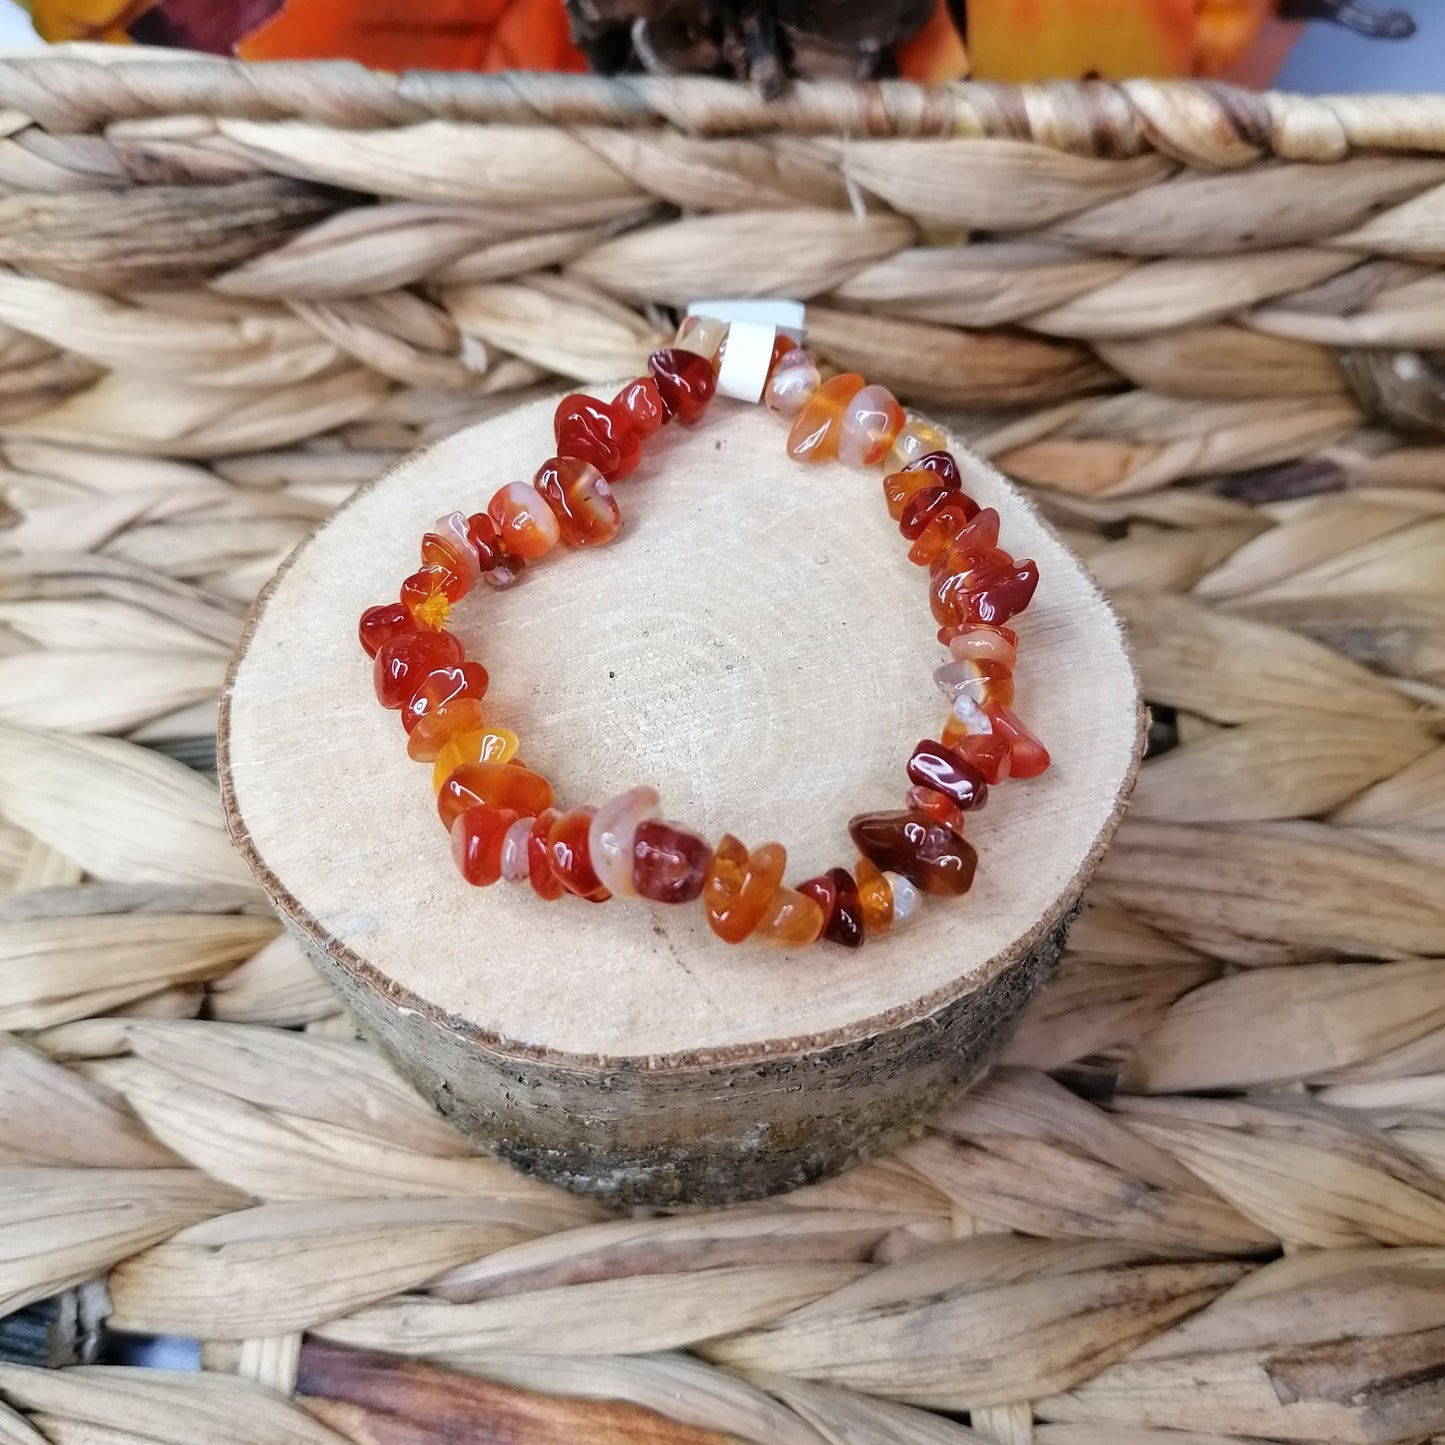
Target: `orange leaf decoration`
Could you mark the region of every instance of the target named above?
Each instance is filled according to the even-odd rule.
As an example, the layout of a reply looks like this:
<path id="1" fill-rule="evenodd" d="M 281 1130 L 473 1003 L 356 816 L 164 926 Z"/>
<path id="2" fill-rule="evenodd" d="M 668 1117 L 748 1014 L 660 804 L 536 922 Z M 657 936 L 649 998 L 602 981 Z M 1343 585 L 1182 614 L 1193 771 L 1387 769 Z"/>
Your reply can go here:
<path id="1" fill-rule="evenodd" d="M 586 61 L 572 42 L 563 0 L 426 0 L 291 0 L 276 17 L 237 45 L 237 54 L 247 59 L 349 58 L 380 70 L 432 69 L 494 71 L 512 69 L 586 71 Z"/>

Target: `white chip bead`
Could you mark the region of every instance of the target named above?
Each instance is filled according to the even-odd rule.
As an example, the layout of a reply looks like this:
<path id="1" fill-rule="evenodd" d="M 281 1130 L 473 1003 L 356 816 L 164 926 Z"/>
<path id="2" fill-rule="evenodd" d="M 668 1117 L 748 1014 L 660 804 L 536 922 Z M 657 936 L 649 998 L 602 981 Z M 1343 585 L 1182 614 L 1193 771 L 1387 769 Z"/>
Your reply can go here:
<path id="1" fill-rule="evenodd" d="M 992 721 L 975 700 L 965 690 L 955 697 L 952 711 L 954 718 L 972 734 L 990 734 L 994 731 Z"/>
<path id="2" fill-rule="evenodd" d="M 657 816 L 660 797 L 656 789 L 643 784 L 614 797 L 599 806 L 591 821 L 588 840 L 592 866 L 599 880 L 614 896 L 627 897 L 637 896 L 633 881 L 633 850 L 637 828 L 643 820 Z"/>
<path id="3" fill-rule="evenodd" d="M 530 875 L 528 851 L 530 834 L 536 820 L 532 817 L 524 817 L 517 820 L 509 829 L 503 840 L 500 857 L 501 877 L 514 882 L 528 880 Z"/>
<path id="4" fill-rule="evenodd" d="M 914 916 L 920 905 L 920 892 L 911 881 L 899 874 L 889 871 L 882 874 L 892 890 L 893 908 L 892 926 L 895 928 L 903 926 Z"/>
<path id="5" fill-rule="evenodd" d="M 433 530 L 454 546 L 463 559 L 468 570 L 468 582 L 474 585 L 480 576 L 480 567 L 475 550 L 468 537 L 467 516 L 459 510 L 438 517 Z"/>

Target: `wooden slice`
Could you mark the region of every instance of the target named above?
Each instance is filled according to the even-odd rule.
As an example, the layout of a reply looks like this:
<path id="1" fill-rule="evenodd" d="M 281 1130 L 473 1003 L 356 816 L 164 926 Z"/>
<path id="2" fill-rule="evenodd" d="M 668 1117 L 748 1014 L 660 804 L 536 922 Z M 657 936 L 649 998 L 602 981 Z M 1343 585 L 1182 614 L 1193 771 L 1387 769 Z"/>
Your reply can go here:
<path id="1" fill-rule="evenodd" d="M 967 489 L 1003 514 L 1002 546 L 1038 560 L 1044 580 L 1019 624 L 1018 711 L 1047 743 L 1055 764 L 1041 779 L 1000 785 L 968 827 L 981 861 L 968 897 L 927 900 L 913 925 L 851 951 L 825 942 L 795 953 L 718 941 L 698 905 L 543 903 L 525 885 L 470 889 L 454 870 L 425 765 L 407 760 L 399 717 L 378 707 L 355 622 L 366 605 L 393 598 L 434 518 L 457 507 L 480 511 L 498 484 L 529 475 L 550 452 L 553 398 L 508 412 L 418 453 L 361 491 L 296 552 L 257 603 L 222 699 L 221 774 L 232 833 L 276 907 L 395 1065 L 456 1124 L 519 1166 L 570 1188 L 621 1201 L 731 1201 L 797 1186 L 885 1148 L 982 1068 L 1056 958 L 1081 890 L 1118 823 L 1136 770 L 1142 727 L 1136 682 L 1115 615 L 1061 542 L 997 472 L 974 458 Z M 492 675 L 488 715 L 520 735 L 524 760 L 553 780 L 561 806 L 598 801 L 643 781 L 660 788 L 665 814 L 708 836 L 787 844 L 789 882 L 856 859 L 845 826 L 856 812 L 901 806 L 908 752 L 940 729 L 947 710 L 930 677 L 941 660 L 923 569 L 911 565 L 881 498 L 880 472 L 791 463 L 779 423 L 763 409 L 720 400 L 697 428 L 669 427 L 619 492 L 626 526 L 608 548 L 549 556 L 510 591 L 476 588 L 450 624 Z"/>

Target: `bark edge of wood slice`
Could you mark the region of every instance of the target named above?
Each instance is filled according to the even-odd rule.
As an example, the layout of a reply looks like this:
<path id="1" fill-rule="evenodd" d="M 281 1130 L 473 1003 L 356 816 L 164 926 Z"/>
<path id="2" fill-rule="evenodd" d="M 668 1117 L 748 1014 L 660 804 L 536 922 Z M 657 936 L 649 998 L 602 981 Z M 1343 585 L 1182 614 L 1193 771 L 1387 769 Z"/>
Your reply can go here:
<path id="1" fill-rule="evenodd" d="M 524 886 L 471 890 L 457 875 L 435 813 L 429 766 L 408 761 L 397 716 L 378 707 L 354 625 L 364 607 L 394 595 L 434 517 L 458 507 L 477 512 L 500 483 L 530 474 L 550 452 L 553 397 L 508 411 L 410 456 L 357 493 L 294 552 L 256 602 L 222 693 L 219 739 L 223 800 L 233 838 L 286 923 L 393 1065 L 462 1130 L 527 1173 L 615 1203 L 730 1202 L 792 1189 L 886 1150 L 986 1066 L 1057 959 L 1084 886 L 1118 825 L 1137 771 L 1144 729 L 1136 679 L 1117 618 L 1081 566 L 1029 504 L 989 464 L 957 447 L 970 493 L 1002 513 L 1002 546 L 1038 561 L 1043 575 L 1033 607 L 1019 620 L 1018 710 L 1049 746 L 1055 763 L 1042 778 L 999 786 L 968 826 L 981 863 L 965 899 L 928 899 L 914 924 L 850 951 L 823 942 L 797 954 L 721 943 L 708 930 L 700 905 L 543 903 Z M 491 674 L 488 715 L 519 733 L 524 759 L 552 779 L 564 807 L 647 781 L 660 787 L 664 812 L 705 834 L 788 844 L 790 882 L 854 858 L 845 823 L 853 813 L 901 806 L 904 760 L 918 738 L 936 735 L 947 710 L 930 677 L 943 659 L 927 603 L 927 572 L 908 563 L 880 495 L 880 473 L 789 462 L 782 429 L 763 409 L 719 402 L 697 428 L 672 427 L 652 444 L 636 477 L 618 485 L 625 529 L 609 548 L 549 557 L 512 590 L 476 589 L 450 623 Z"/>

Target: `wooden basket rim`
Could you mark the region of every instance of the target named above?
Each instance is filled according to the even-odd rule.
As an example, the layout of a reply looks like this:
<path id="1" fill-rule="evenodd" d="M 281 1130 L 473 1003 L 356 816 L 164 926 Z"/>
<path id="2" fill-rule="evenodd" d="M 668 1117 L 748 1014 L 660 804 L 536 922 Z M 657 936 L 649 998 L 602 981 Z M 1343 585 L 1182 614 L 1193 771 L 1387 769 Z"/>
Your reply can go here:
<path id="1" fill-rule="evenodd" d="M 1357 150 L 1445 154 L 1445 94 L 1313 95 L 1251 91 L 1210 81 L 1054 82 L 1025 86 L 973 81 L 933 87 L 907 81 L 797 82 L 786 98 L 768 102 L 751 86 L 710 77 L 595 76 L 528 72 L 378 72 L 351 61 L 246 61 L 182 51 L 63 45 L 41 54 L 0 57 L 0 104 L 14 129 L 28 120 L 57 133 L 94 131 L 112 124 L 180 115 L 265 121 L 297 121 L 345 130 L 409 126 L 438 120 L 465 123 L 630 128 L 665 127 L 700 137 L 767 135 L 831 136 L 851 140 L 982 140 L 1027 142 L 1076 155 L 1115 158 L 1158 152 L 1195 165 L 1234 167 L 1267 157 L 1314 162 L 1338 160 Z"/>

